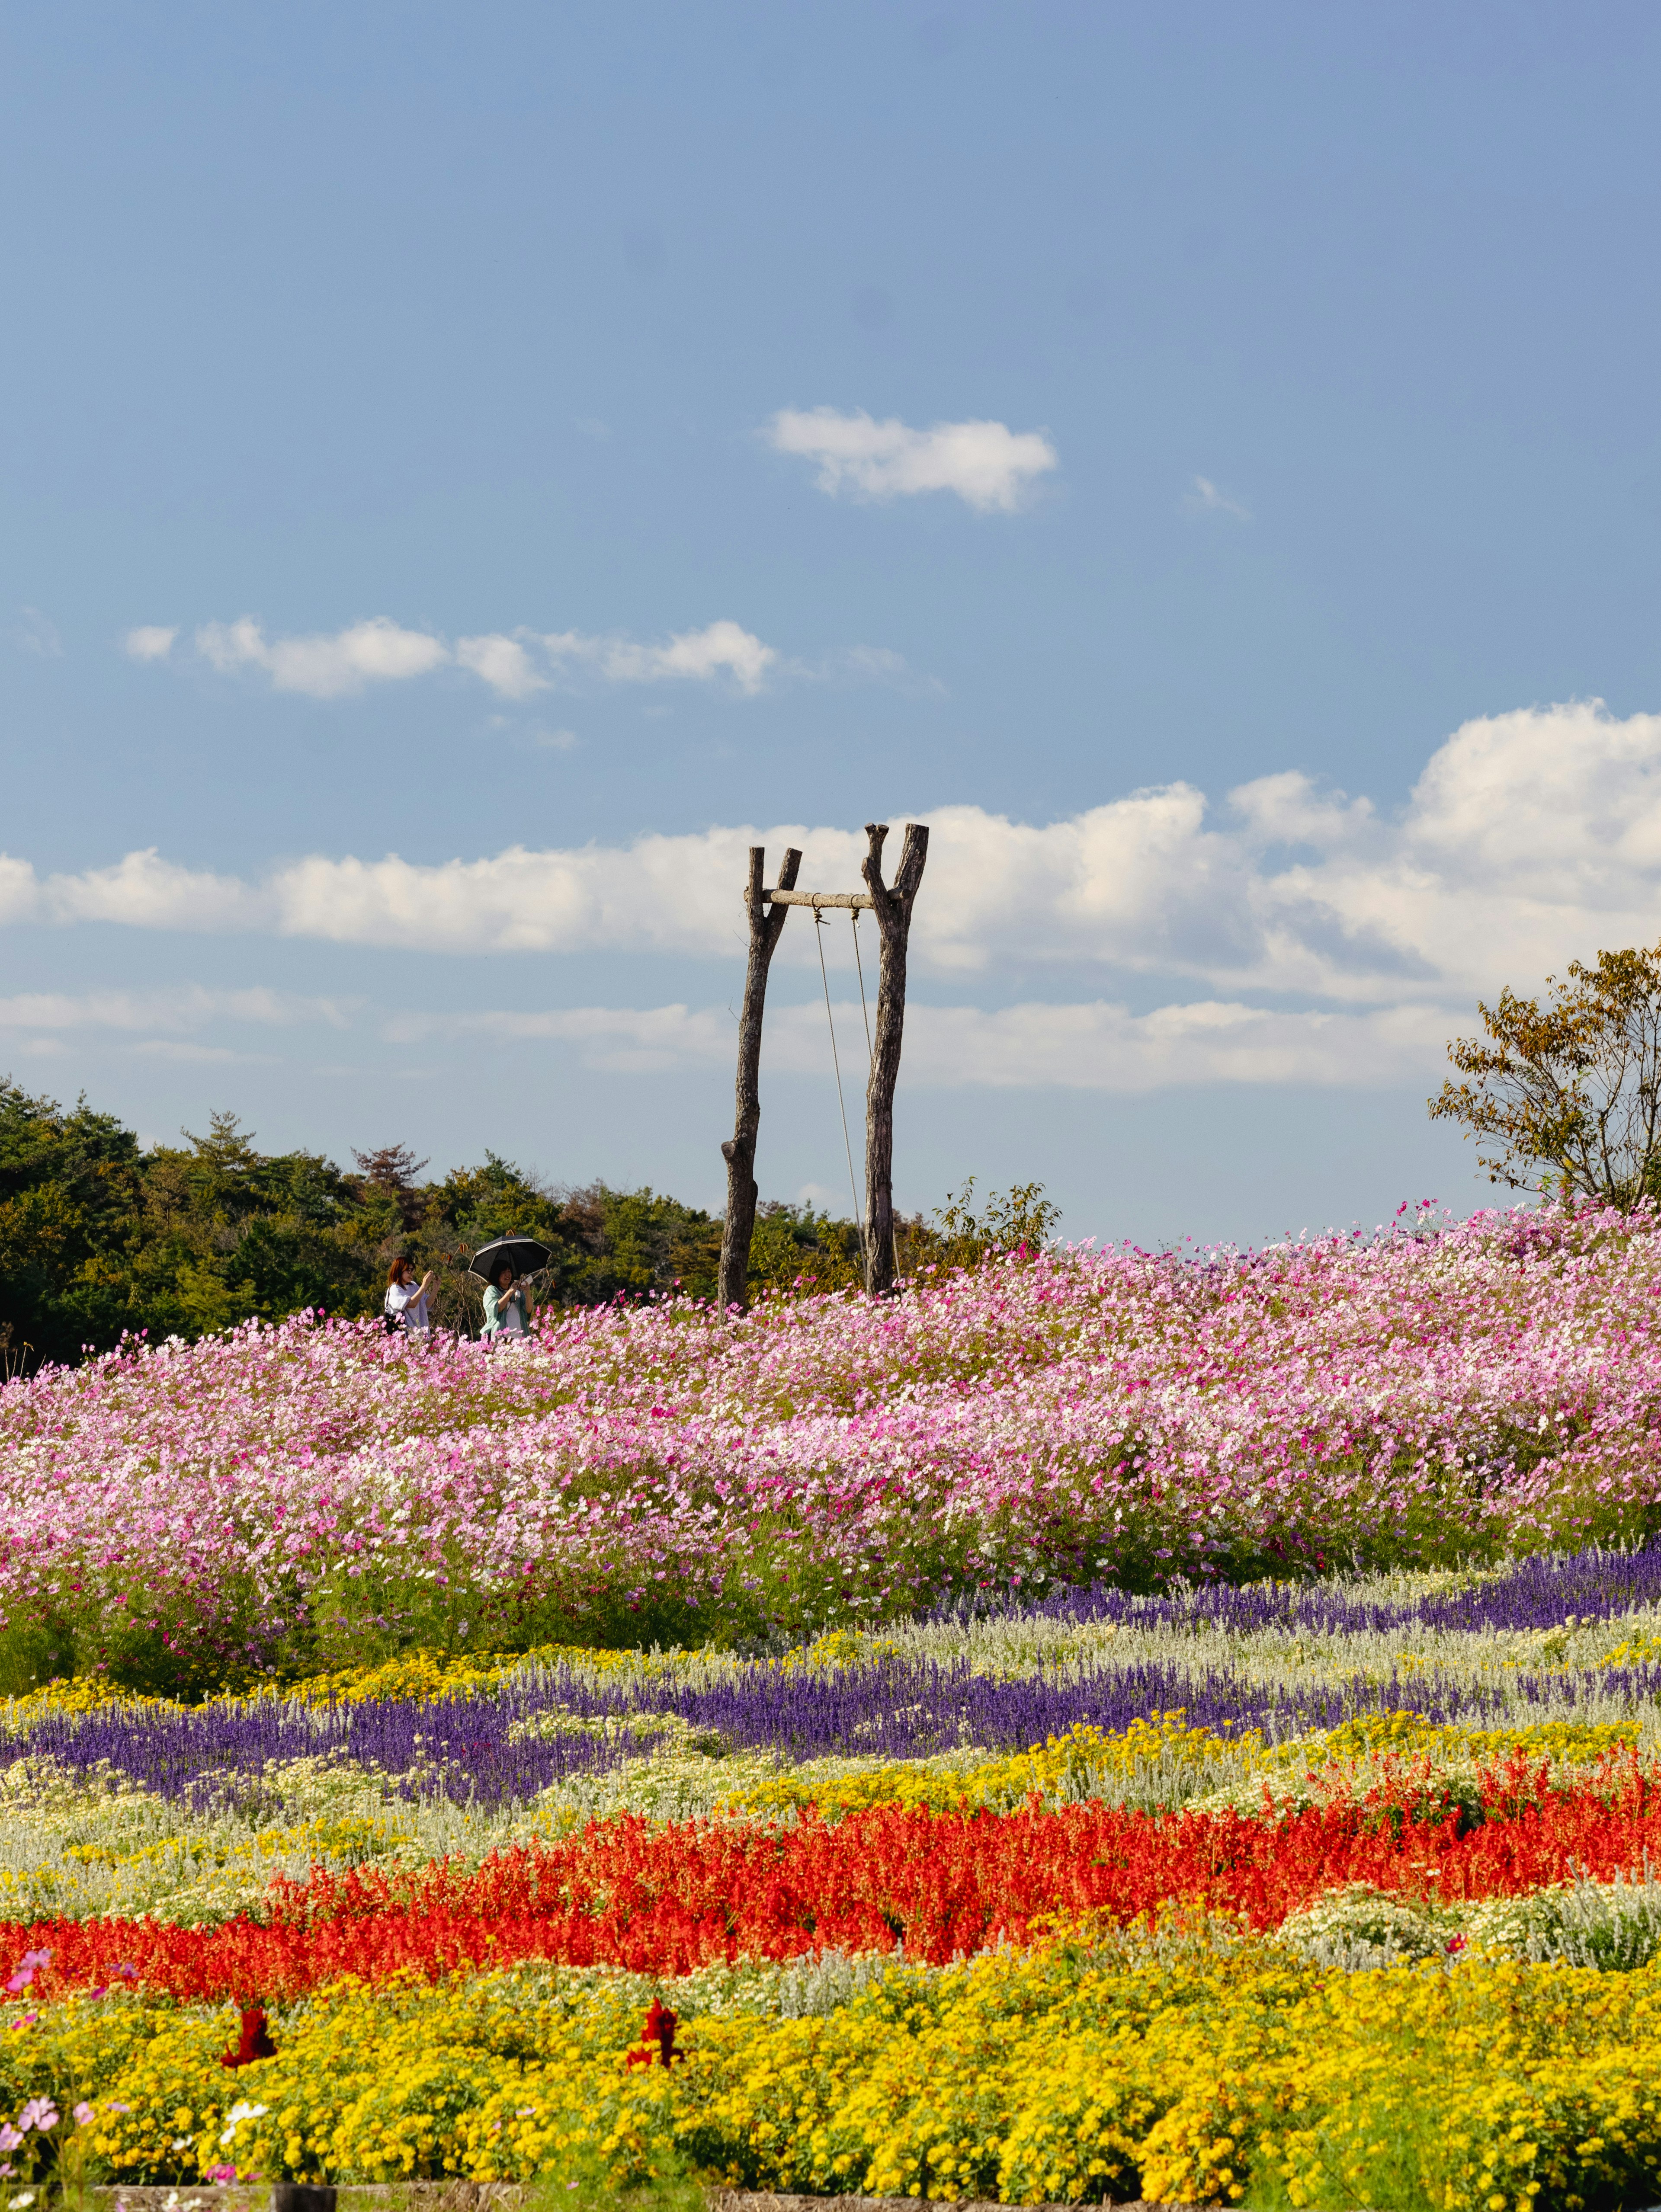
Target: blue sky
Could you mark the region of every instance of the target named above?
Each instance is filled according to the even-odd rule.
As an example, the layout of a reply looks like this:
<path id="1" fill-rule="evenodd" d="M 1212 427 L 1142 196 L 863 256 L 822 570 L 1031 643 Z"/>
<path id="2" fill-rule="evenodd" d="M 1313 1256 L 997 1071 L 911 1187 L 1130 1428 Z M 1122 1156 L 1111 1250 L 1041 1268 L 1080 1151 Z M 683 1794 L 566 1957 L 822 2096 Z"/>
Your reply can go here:
<path id="1" fill-rule="evenodd" d="M 557 1179 L 641 1182 L 719 1201 L 750 832 L 807 831 L 806 881 L 852 886 L 861 822 L 930 821 L 897 1135 L 897 1195 L 928 1206 L 964 1176 L 1045 1181 L 1074 1235 L 1253 1237 L 1487 1193 L 1422 1103 L 1478 995 L 1656 929 L 1661 851 L 1661 456 L 1654 10 L 1516 7 L 88 7 L 55 3 L 0 15 L 0 179 L 9 340 L 2 356 L 0 1072 L 112 1107 L 154 1139 L 231 1107 L 271 1146 L 412 1145 L 441 1167 L 496 1150 Z M 758 1172 L 764 1194 L 847 1200 L 815 942 L 795 916 L 776 968 Z M 845 1067 L 857 1073 L 854 974 L 841 932 L 829 947 Z"/>

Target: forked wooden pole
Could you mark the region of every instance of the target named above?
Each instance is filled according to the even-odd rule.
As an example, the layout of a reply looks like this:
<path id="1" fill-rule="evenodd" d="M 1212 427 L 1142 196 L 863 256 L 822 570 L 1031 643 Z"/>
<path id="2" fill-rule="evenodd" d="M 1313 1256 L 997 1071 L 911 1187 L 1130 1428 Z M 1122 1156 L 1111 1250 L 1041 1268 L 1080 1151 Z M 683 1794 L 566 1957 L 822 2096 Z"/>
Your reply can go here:
<path id="1" fill-rule="evenodd" d="M 867 1290 L 874 1297 L 891 1291 L 896 1275 L 891 1171 L 893 1138 L 892 1107 L 900 1061 L 905 1000 L 908 941 L 912 908 L 925 866 L 929 833 L 926 825 L 906 824 L 899 867 L 891 887 L 884 885 L 880 867 L 887 824 L 867 824 L 869 849 L 861 868 L 879 930 L 879 980 L 867 1111 Z"/>
<path id="2" fill-rule="evenodd" d="M 719 1272 L 719 1298 L 723 1310 L 745 1304 L 748 1266 L 758 1193 L 753 1170 L 760 1115 L 758 1075 L 767 979 L 771 957 L 789 913 L 788 904 L 769 904 L 764 875 L 764 848 L 751 848 L 745 902 L 749 921 L 749 956 L 740 1022 L 736 1085 L 735 1133 L 721 1148 L 727 1167 L 727 1197 Z M 803 855 L 793 848 L 786 852 L 778 887 L 787 891 L 794 886 Z"/>

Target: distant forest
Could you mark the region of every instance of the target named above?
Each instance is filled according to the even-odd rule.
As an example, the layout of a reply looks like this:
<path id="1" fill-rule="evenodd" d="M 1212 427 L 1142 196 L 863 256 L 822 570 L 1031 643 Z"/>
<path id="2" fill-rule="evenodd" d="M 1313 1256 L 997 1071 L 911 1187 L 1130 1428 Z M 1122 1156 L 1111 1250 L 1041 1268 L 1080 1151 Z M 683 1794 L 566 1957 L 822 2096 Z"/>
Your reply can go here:
<path id="1" fill-rule="evenodd" d="M 715 1295 L 721 1218 L 650 1189 L 551 1184 L 488 1152 L 483 1164 L 423 1181 L 425 1164 L 400 1144 L 354 1155 L 350 1170 L 317 1152 L 263 1153 L 232 1114 L 213 1114 L 207 1133 L 147 1152 L 116 1117 L 79 1102 L 70 1109 L 3 1079 L 0 1083 L 0 1374 L 111 1347 L 125 1331 L 192 1339 L 257 1316 L 271 1321 L 306 1307 L 352 1317 L 380 1311 L 388 1262 L 400 1254 L 435 1273 L 435 1317 L 449 1328 L 478 1331 L 483 1285 L 465 1273 L 471 1252 L 496 1237 L 519 1233 L 542 1240 L 554 1255 L 545 1294 L 563 1304 L 595 1304 L 678 1287 L 695 1297 Z M 762 1206 L 750 1260 L 751 1291 L 842 1289 L 863 1279 L 855 1223 L 776 1201 Z M 973 1185 L 932 1219 L 901 1224 L 901 1266 L 962 1261 L 1013 1241 L 1042 1242 L 1055 1213 L 1028 1185 L 979 1222 L 968 1209 Z"/>
<path id="2" fill-rule="evenodd" d="M 271 1320 L 307 1307 L 353 1317 L 380 1310 L 389 1261 L 407 1254 L 419 1273 L 435 1270 L 435 1318 L 447 1327 L 478 1330 L 483 1285 L 465 1273 L 471 1252 L 498 1236 L 520 1233 L 544 1241 L 554 1254 L 547 1292 L 563 1303 L 594 1304 L 679 1285 L 693 1296 L 714 1296 L 721 1233 L 720 1218 L 654 1190 L 551 1185 L 487 1152 L 484 1164 L 423 1181 L 425 1164 L 400 1145 L 356 1154 L 349 1170 L 318 1152 L 263 1153 L 232 1114 L 212 1115 L 208 1133 L 146 1152 L 116 1117 L 81 1102 L 70 1109 L 0 1081 L 0 1352 L 11 1365 L 76 1359 L 84 1347 L 107 1349 L 126 1331 L 193 1338 L 255 1316 Z M 751 1268 L 753 1284 L 788 1289 L 806 1273 L 824 1289 L 860 1279 L 855 1228 L 796 1206 L 769 1205 L 757 1224 Z"/>

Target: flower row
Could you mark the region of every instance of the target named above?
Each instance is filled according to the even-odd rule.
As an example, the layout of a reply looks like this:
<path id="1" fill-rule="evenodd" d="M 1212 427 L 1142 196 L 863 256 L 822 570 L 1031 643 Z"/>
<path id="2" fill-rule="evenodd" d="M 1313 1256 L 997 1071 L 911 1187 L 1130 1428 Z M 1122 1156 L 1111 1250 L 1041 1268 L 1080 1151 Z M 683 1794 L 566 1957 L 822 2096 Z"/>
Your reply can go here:
<path id="1" fill-rule="evenodd" d="M 1538 2203 L 1634 2203 L 1661 2155 L 1661 1968 L 1604 1974 L 1476 1956 L 1338 1978 L 1214 1925 L 1128 1942 L 1069 1935 L 1030 1951 L 937 1970 L 894 1964 L 793 2014 L 742 2003 L 707 2007 L 672 1986 L 643 2021 L 640 1985 L 501 1972 L 425 1986 L 340 1984 L 238 2034 L 237 2018 L 114 1995 L 34 2006 L 0 2039 L 0 2102 L 37 2129 L 27 2154 L 131 2182 L 187 2183 L 203 2176 L 373 2181 L 452 2175 L 486 2181 L 566 2172 L 586 2159 L 627 2181 L 678 2155 L 709 2178 L 756 2189 L 1036 2201 L 1124 2198 L 1201 2203 L 1277 2195 L 1296 2205 L 1427 2199 L 1457 2212 L 1527 2212 Z M 59 2123 L 72 2097 L 84 2118 Z"/>
<path id="2" fill-rule="evenodd" d="M 1133 1923 L 1174 1900 L 1201 1899 L 1267 1929 L 1343 1884 L 1445 1900 L 1522 1896 L 1583 1877 L 1606 1882 L 1661 1859 L 1661 1796 L 1629 1753 L 1609 1753 L 1591 1778 L 1554 1784 L 1549 1766 L 1518 1755 L 1456 1789 L 1402 1761 L 1360 1802 L 1330 1802 L 1275 1817 L 1226 1809 L 1158 1815 L 1092 1801 L 1052 1812 L 940 1814 L 898 1803 L 851 1813 L 834 1826 L 811 1814 L 779 1825 L 726 1820 L 653 1825 L 632 1816 L 490 1855 L 479 1865 L 373 1866 L 273 1878 L 263 1911 L 198 1928 L 113 1917 L 0 1923 L 0 1949 L 50 1953 L 49 1987 L 104 1984 L 127 1966 L 143 1986 L 196 2001 L 238 1993 L 295 1997 L 348 1973 L 371 1982 L 532 1959 L 671 1974 L 744 1956 L 779 1960 L 839 1952 L 890 1953 L 934 1962 L 1030 1937 L 1059 1911 Z"/>
<path id="3" fill-rule="evenodd" d="M 335 1665 L 414 1639 L 445 1645 L 699 1636 L 908 1616 L 940 1597 L 1111 1581 L 1143 1586 L 1323 1570 L 1340 1561 L 1415 1564 L 1636 1534 L 1661 1489 L 1661 1220 L 1545 1210 L 1365 1243 L 1342 1237 L 1192 1261 L 1129 1252 L 1060 1254 L 928 1280 L 882 1307 L 842 1297 L 725 1316 L 682 1303 L 553 1321 L 514 1363 L 460 1343 L 416 1359 L 371 1328 L 299 1321 L 183 1347 L 137 1348 L 0 1389 L 0 1660 L 19 1686 L 70 1656 L 142 1687 L 192 1690 L 307 1649 Z"/>

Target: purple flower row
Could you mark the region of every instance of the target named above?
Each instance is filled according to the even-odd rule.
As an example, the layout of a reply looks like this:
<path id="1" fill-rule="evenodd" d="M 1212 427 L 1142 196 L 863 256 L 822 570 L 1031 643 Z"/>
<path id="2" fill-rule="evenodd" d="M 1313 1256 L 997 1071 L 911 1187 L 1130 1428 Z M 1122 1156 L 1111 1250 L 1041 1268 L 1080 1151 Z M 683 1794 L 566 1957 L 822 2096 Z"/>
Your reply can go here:
<path id="1" fill-rule="evenodd" d="M 819 1672 L 750 1662 L 713 1686 L 604 1686 L 563 1671 L 535 1691 L 511 1688 L 496 1696 L 359 1704 L 307 1713 L 283 1705 L 208 1705 L 185 1712 L 113 1710 L 42 1719 L 31 1732 L 30 1747 L 83 1772 L 104 1763 L 142 1785 L 202 1812 L 238 1809 L 257 1818 L 265 1801 L 267 1763 L 332 1753 L 380 1767 L 409 1799 L 435 1787 L 456 1802 L 522 1803 L 553 1784 L 610 1769 L 684 1732 L 651 1727 L 654 1717 L 673 1717 L 712 1749 L 773 1748 L 794 1761 L 853 1752 L 907 1759 L 970 1745 L 997 1751 L 1022 1749 L 1081 1722 L 1110 1731 L 1179 1706 L 1192 1723 L 1228 1736 L 1254 1728 L 1275 1738 L 1335 1726 L 1359 1713 L 1412 1710 L 1436 1721 L 1495 1721 L 1523 1706 L 1562 1711 L 1661 1695 L 1661 1665 L 1508 1675 L 1505 1692 L 1439 1672 L 1264 1686 L 1226 1667 L 1187 1668 L 1152 1661 L 1008 1680 L 975 1672 L 967 1662 L 888 1656 L 872 1664 Z M 514 1723 L 552 1706 L 578 1718 L 637 1721 L 638 1730 L 514 1737 Z"/>

